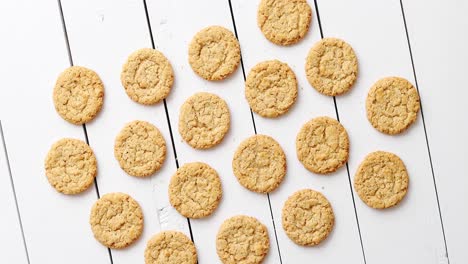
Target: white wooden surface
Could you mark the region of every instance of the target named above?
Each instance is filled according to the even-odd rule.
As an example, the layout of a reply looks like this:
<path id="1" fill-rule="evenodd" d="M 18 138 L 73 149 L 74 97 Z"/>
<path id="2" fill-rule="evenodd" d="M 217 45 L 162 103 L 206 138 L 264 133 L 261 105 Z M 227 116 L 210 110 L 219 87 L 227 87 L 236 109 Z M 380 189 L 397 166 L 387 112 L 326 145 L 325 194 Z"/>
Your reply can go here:
<path id="1" fill-rule="evenodd" d="M 58 1 L 17 0 L 0 2 L 0 77 L 0 117 L 6 149 L 0 143 L 0 263 L 29 263 L 50 263 L 143 263 L 143 253 L 146 241 L 159 230 L 178 229 L 190 236 L 189 222 L 170 207 L 167 198 L 167 183 L 177 167 L 169 127 L 170 123 L 179 165 L 193 161 L 205 161 L 218 171 L 223 182 L 224 197 L 217 211 L 210 218 L 190 221 L 191 232 L 199 254 L 199 263 L 219 263 L 215 249 L 215 238 L 218 227 L 224 219 L 237 214 L 257 216 L 269 229 L 271 248 L 265 263 L 450 263 L 467 263 L 468 215 L 466 208 L 468 181 L 465 163 L 468 148 L 464 81 L 468 39 L 466 34 L 468 5 L 464 1 L 380 0 L 326 0 L 308 1 L 314 11 L 311 29 L 304 41 L 290 47 L 279 47 L 268 42 L 256 26 L 257 0 L 147 0 L 148 18 L 143 0 L 62 0 L 63 12 L 73 63 L 91 68 L 98 72 L 105 84 L 105 104 L 97 119 L 86 126 L 90 145 L 95 151 L 99 163 L 97 184 L 81 195 L 71 197 L 62 195 L 49 186 L 43 171 L 43 160 L 51 144 L 62 137 L 85 138 L 84 128 L 67 124 L 55 112 L 52 102 L 52 89 L 57 75 L 70 64 Z M 370 85 L 383 76 L 398 75 L 416 83 L 402 10 L 404 12 L 424 114 L 405 134 L 391 137 L 381 134 L 371 127 L 365 116 L 365 97 Z M 315 116 L 325 115 L 336 118 L 337 112 L 351 139 L 351 153 L 348 172 L 346 166 L 333 175 L 322 176 L 309 173 L 296 159 L 294 140 L 301 125 Z M 305 57 L 309 49 L 321 36 L 318 17 L 324 37 L 341 37 L 352 45 L 358 55 L 360 72 L 357 83 L 349 94 L 336 98 L 336 111 L 334 99 L 318 94 L 307 82 L 304 71 Z M 287 154 L 288 172 L 282 186 L 268 196 L 249 192 L 237 183 L 231 168 L 232 154 L 242 140 L 254 134 L 254 120 L 258 133 L 270 135 L 279 141 Z M 380 211 L 366 207 L 352 188 L 352 181 L 358 165 L 366 154 L 377 149 L 392 151 L 400 156 L 406 164 L 410 175 L 410 187 L 406 199 L 396 208 Z M 145 216 L 145 227 L 143 237 L 129 249 L 109 251 L 93 239 L 88 220 L 90 207 L 97 198 L 97 188 L 100 194 L 122 190 L 130 194 L 142 205 Z M 273 120 L 254 115 L 253 121 L 244 96 L 244 76 L 257 62 L 276 58 L 288 63 L 296 74 L 300 86 L 298 101 L 286 116 Z M 167 112 L 163 103 L 150 107 L 139 106 L 127 97 L 119 81 L 121 67 L 130 53 L 139 48 L 152 46 L 152 37 L 156 48 L 169 57 L 175 72 L 175 85 L 167 101 Z M 298 247 L 288 239 L 281 226 L 281 209 L 286 198 L 302 187 L 320 190 L 330 199 L 336 215 L 336 226 L 329 238 L 317 248 Z M 189 96 L 198 91 L 209 91 L 226 99 L 231 111 L 233 126 L 220 146 L 204 151 L 194 150 L 182 141 L 177 128 L 179 107 Z M 137 119 L 145 120 L 157 125 L 166 139 L 168 154 L 163 169 L 153 177 L 146 179 L 133 178 L 122 171 L 113 157 L 113 139 L 125 123 Z M 224 82 L 206 82 L 193 73 L 187 61 L 188 42 L 200 28 L 215 24 L 237 31 L 243 55 L 243 66 Z M 153 35 L 149 35 L 148 17 Z"/>

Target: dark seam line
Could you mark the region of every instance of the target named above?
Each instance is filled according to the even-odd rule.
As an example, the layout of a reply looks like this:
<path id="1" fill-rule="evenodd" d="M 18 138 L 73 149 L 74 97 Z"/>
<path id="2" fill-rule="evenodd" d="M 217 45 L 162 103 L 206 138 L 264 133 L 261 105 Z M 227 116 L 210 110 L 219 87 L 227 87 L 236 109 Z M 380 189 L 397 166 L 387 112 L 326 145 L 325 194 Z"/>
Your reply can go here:
<path id="1" fill-rule="evenodd" d="M 17 198 L 16 191 L 12 174 L 7 148 L 4 134 L 2 124 L 0 119 L 0 134 L 4 150 L 5 158 L 6 159 L 7 167 L 10 179 L 10 182 L 13 193 L 16 209 L 17 215 L 19 222 L 22 237 L 24 249 L 26 254 L 26 257 L 28 264 L 30 263 L 29 255 L 24 231 L 20 212 Z"/>
<path id="2" fill-rule="evenodd" d="M 61 0 L 57 0 L 60 14 L 61 18 L 62 26 L 63 31 L 67 50 L 70 66 L 74 66 L 72 54 L 67 30 Z M 85 141 L 89 146 L 89 139 L 86 126 L 85 124 L 82 124 L 83 132 L 85 137 Z M 95 177 L 94 182 L 96 193 L 98 200 L 100 197 L 100 193 L 97 180 Z M 112 253 L 109 247 L 107 247 L 107 249 L 109 257 L 111 264 L 113 264 L 113 260 Z"/>
<path id="3" fill-rule="evenodd" d="M 280 262 L 282 264 L 282 259 L 281 252 L 278 239 L 274 217 L 269 193 L 267 193 L 267 198 L 269 206 L 271 219 L 272 221 L 274 231 L 275 239 L 277 246 L 278 254 Z M 234 14 L 232 6 L 231 0 L 228 0 L 231 16 L 232 21 L 236 38 L 239 40 L 238 34 L 236 26 Z M 254 132 L 257 136 L 257 130 L 255 120 L 252 109 L 250 107 L 250 112 L 253 126 Z M 241 59 L 240 60 L 241 66 L 244 82 L 246 81 L 246 77 L 242 54 L 240 55 Z"/>
<path id="4" fill-rule="evenodd" d="M 165 112 L 167 124 L 169 129 L 171 142 L 175 160 L 176 166 L 178 170 L 179 168 L 179 164 L 176 149 L 170 118 L 167 104 L 166 99 L 163 99 L 163 101 Z M 146 0 L 143 0 L 143 2 L 146 18 L 152 46 L 153 49 L 156 49 L 151 25 L 150 18 L 147 5 Z M 188 224 L 190 235 L 192 241 L 195 242 L 194 240 L 193 233 L 190 220 L 189 218 L 186 218 Z"/>
<path id="5" fill-rule="evenodd" d="M 349 188 L 352 199 L 355 215 L 358 231 L 361 247 L 363 259 L 365 264 L 367 263 L 365 254 L 364 249 L 363 243 L 358 215 L 356 206 L 355 201 L 354 193 L 353 192 L 349 167 L 348 162 L 346 162 L 346 167 L 348 178 Z M 314 3 L 317 15 L 317 18 L 319 26 L 320 34 L 322 39 L 324 38 L 322 26 L 318 7 L 317 0 L 314 0 Z M 340 122 L 340 120 L 339 113 L 335 96 L 333 96 L 333 99 L 335 111 L 338 122 Z"/>
<path id="6" fill-rule="evenodd" d="M 446 253 L 446 257 L 449 264 L 450 262 L 444 226 L 439 198 L 436 180 L 432 159 L 432 157 L 429 143 L 426 125 L 421 98 L 420 97 L 420 102 L 421 114 L 424 131 L 427 148 L 430 164 L 433 181 L 436 197 L 439 215 L 444 242 L 445 249 Z M 413 56 L 407 25 L 407 23 L 402 0 L 400 0 L 400 4 L 405 30 L 410 57 L 412 66 L 413 74 L 415 81 L 416 88 L 419 95 L 419 89 Z"/>

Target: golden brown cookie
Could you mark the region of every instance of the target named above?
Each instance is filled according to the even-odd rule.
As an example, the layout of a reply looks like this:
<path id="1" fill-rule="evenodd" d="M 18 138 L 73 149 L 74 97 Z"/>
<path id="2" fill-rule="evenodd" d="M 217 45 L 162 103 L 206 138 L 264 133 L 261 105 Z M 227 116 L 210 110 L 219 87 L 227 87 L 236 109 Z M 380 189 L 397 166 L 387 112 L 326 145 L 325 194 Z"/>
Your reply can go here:
<path id="1" fill-rule="evenodd" d="M 354 185 L 355 189 L 362 201 L 372 208 L 383 209 L 396 205 L 403 199 L 407 192 L 409 181 L 407 170 L 403 162 L 399 157 L 392 153 L 381 151 L 378 151 L 368 154 L 360 165 L 356 173 L 354 180 Z"/>
<path id="2" fill-rule="evenodd" d="M 308 81 L 317 91 L 325 95 L 331 96 L 335 96 L 343 94 L 350 90 L 357 77 L 358 71 L 358 65 L 357 58 L 351 46 L 342 40 L 334 38 L 324 38 L 312 47 L 307 57 L 305 69 Z"/>
<path id="3" fill-rule="evenodd" d="M 220 26 L 210 26 L 199 31 L 193 38 L 189 46 L 189 62 L 194 72 L 206 80 L 220 80 L 224 79 L 236 70 L 240 62 L 240 47 L 238 41 L 232 32 L 225 28 Z"/>
<path id="4" fill-rule="evenodd" d="M 308 32 L 311 22 L 312 12 L 310 7 L 306 0 L 262 0 L 260 3 L 257 14 L 257 22 L 264 36 L 270 41 L 278 45 L 290 45 L 299 42 Z"/>
<path id="5" fill-rule="evenodd" d="M 154 49 L 144 48 L 136 51 L 131 54 L 122 68 L 121 77 L 122 84 L 128 96 L 134 101 L 141 104 L 148 105 L 155 104 L 166 98 L 169 94 L 173 85 L 174 77 L 172 66 L 166 57 L 160 52 Z"/>
<path id="6" fill-rule="evenodd" d="M 73 66 L 68 68 L 63 72 L 59 76 L 54 87 L 53 98 L 56 111 L 62 118 L 71 123 L 79 125 L 86 123 L 95 118 L 95 117 L 101 109 L 103 104 L 104 90 L 103 84 L 97 73 L 84 67 L 77 66 Z"/>
<path id="7" fill-rule="evenodd" d="M 245 85 L 245 95 L 252 110 L 263 117 L 277 117 L 287 112 L 296 100 L 298 91 L 297 86 L 297 81 L 294 73 L 288 65 L 277 60 L 271 60 L 262 62 L 253 67 L 247 77 Z"/>
<path id="8" fill-rule="evenodd" d="M 222 187 L 220 179 L 217 172 L 207 164 L 199 162 L 192 163 L 187 163 L 180 167 L 170 180 L 169 189 L 169 199 L 172 206 L 182 215 L 189 218 L 202 218 L 211 215 L 218 206 L 222 196 Z"/>
<path id="9" fill-rule="evenodd" d="M 265 135 L 255 135 L 243 141 L 237 149 L 234 155 L 232 163 L 233 171 L 238 180 L 241 185 L 250 190 L 255 192 L 264 193 L 270 192 L 276 189 L 283 180 L 286 173 L 286 157 L 282 148 L 273 138 Z"/>
<path id="10" fill-rule="evenodd" d="M 322 174 L 333 172 L 344 165 L 347 162 L 349 154 L 349 142 L 348 135 L 345 129 L 337 120 L 327 117 L 318 117 L 304 124 L 296 138 L 296 146 L 297 156 L 306 169 L 312 172 Z"/>
<path id="11" fill-rule="evenodd" d="M 197 253 L 194 243 L 184 234 L 177 231 L 163 231 L 152 237 L 147 243 L 145 251 L 145 264 L 197 264 Z"/>
<path id="12" fill-rule="evenodd" d="M 269 251 L 269 238 L 267 228 L 255 218 L 242 215 L 238 215 L 225 220 L 219 229 L 216 240 L 216 247 L 218 256 L 224 264 L 230 264 L 245 263 L 254 264 L 261 263 Z"/>
<path id="13" fill-rule="evenodd" d="M 153 174 L 161 168 L 166 158 L 166 143 L 160 131 L 153 125 L 144 121 L 134 121 L 125 125 L 125 126 L 116 137 L 114 147 L 114 154 L 119 163 L 120 167 L 127 173 L 132 176 L 143 177 L 149 176 Z"/>
<path id="14" fill-rule="evenodd" d="M 420 106 L 420 101 L 418 93 L 415 87 L 410 82 L 403 78 L 397 77 L 387 77 L 379 80 L 372 86 L 368 94 L 366 102 L 367 117 L 372 126 L 383 133 L 390 134 L 398 134 L 406 130 L 409 126 L 415 122 Z"/>
<path id="15" fill-rule="evenodd" d="M 319 192 L 309 189 L 304 189 L 294 193 L 294 194 L 287 199 L 282 210 L 282 220 L 283 228 L 290 239 L 297 244 L 305 246 L 313 246 L 318 244 L 329 236 L 334 226 L 334 215 L 332 207 L 326 197 Z"/>
<path id="16" fill-rule="evenodd" d="M 199 149 L 205 149 L 210 148 L 220 143 L 228 131 L 230 126 L 230 115 L 228 107 L 225 101 L 217 95 L 205 92 L 201 92 L 193 95 L 186 100 L 180 108 L 179 121 L 179 132 L 185 142 L 194 148 Z"/>
<path id="17" fill-rule="evenodd" d="M 77 139 L 65 138 L 54 143 L 49 151 L 45 160 L 45 165 L 46 175 L 49 182 L 57 191 L 66 194 L 76 194 L 82 192 L 92 185 L 93 182 L 97 173 L 97 162 L 94 154 L 91 148 L 84 142 Z"/>
<path id="18" fill-rule="evenodd" d="M 143 213 L 138 203 L 133 198 L 126 194 L 122 193 L 108 193 L 95 202 L 92 208 L 90 218 L 90 224 L 95 238 L 105 246 L 116 249 L 127 247 L 139 238 L 143 229 Z"/>

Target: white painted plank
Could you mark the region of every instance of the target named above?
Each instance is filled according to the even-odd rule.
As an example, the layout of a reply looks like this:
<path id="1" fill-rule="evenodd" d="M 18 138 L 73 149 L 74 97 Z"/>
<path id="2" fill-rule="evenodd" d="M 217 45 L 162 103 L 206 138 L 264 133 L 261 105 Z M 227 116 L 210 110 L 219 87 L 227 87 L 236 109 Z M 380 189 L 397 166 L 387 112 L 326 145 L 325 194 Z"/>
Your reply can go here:
<path id="1" fill-rule="evenodd" d="M 254 134 L 249 108 L 243 97 L 243 87 L 244 83 L 240 67 L 230 78 L 221 82 L 208 82 L 194 74 L 188 63 L 188 45 L 195 33 L 205 27 L 212 25 L 221 25 L 233 31 L 233 26 L 228 1 L 211 0 L 207 1 L 175 0 L 171 1 L 148 1 L 148 7 L 156 45 L 173 63 L 175 74 L 175 81 L 174 90 L 168 99 L 168 106 L 173 128 L 179 162 L 182 166 L 185 162 L 200 161 L 206 162 L 218 171 L 222 180 L 223 190 L 223 198 L 219 207 L 212 216 L 205 219 L 191 220 L 191 224 L 195 243 L 198 250 L 200 263 L 219 263 L 215 246 L 215 239 L 219 227 L 226 218 L 239 214 L 251 215 L 257 218 L 268 227 L 271 244 L 270 251 L 265 263 L 279 263 L 279 260 L 267 196 L 250 192 L 239 184 L 232 172 L 231 163 L 233 153 L 242 140 Z M 231 129 L 220 145 L 211 149 L 202 151 L 193 149 L 187 144 L 183 142 L 177 128 L 179 109 L 183 102 L 195 92 L 206 91 L 217 94 L 225 100 L 230 107 L 231 115 Z"/>
<path id="2" fill-rule="evenodd" d="M 314 174 L 305 169 L 296 157 L 295 137 L 304 123 L 315 117 L 324 116 L 336 117 L 334 105 L 332 98 L 323 96 L 317 93 L 308 83 L 304 73 L 305 57 L 313 43 L 321 39 L 316 15 L 314 12 L 310 31 L 304 40 L 296 45 L 288 47 L 283 47 L 270 43 L 263 35 L 257 25 L 257 10 L 259 1 L 239 0 L 232 1 L 237 30 L 242 48 L 244 66 L 247 74 L 250 69 L 258 63 L 265 60 L 278 59 L 287 63 L 294 71 L 298 80 L 299 88 L 298 100 L 289 112 L 280 118 L 268 119 L 255 114 L 255 120 L 258 133 L 271 135 L 281 144 L 287 156 L 288 166 L 287 176 L 279 189 L 270 194 L 271 202 L 275 220 L 283 263 L 307 263 L 311 261 L 319 263 L 340 263 L 345 259 L 352 263 L 364 263 L 347 172 L 345 167 L 330 175 L 320 175 Z M 305 188 L 311 188 L 322 192 L 330 201 L 334 209 L 336 220 L 335 228 L 328 239 L 318 247 L 310 248 L 302 247 L 295 244 L 286 236 L 281 224 L 281 210 L 286 199 L 296 191 Z M 244 102 L 244 85 L 240 89 L 242 93 L 242 98 Z M 309 1 L 313 11 L 313 1 Z"/>
<path id="3" fill-rule="evenodd" d="M 401 76 L 414 83 L 410 58 L 399 1 L 383 1 L 363 0 L 357 1 L 330 0 L 326 1 L 318 1 L 318 5 L 324 36 L 342 38 L 352 45 L 358 56 L 360 70 L 358 80 L 351 92 L 336 99 L 341 120 L 348 129 L 352 146 L 349 165 L 351 174 L 353 178 L 359 164 L 368 153 L 377 150 L 386 150 L 398 154 L 406 164 L 410 178 L 408 194 L 399 206 L 383 211 L 369 208 L 356 196 L 356 204 L 367 263 L 446 263 L 443 237 L 427 148 L 421 115 L 407 132 L 397 136 L 390 136 L 382 134 L 373 128 L 366 118 L 365 101 L 369 89 L 374 82 L 385 76 Z"/>
<path id="4" fill-rule="evenodd" d="M 109 259 L 105 248 L 95 247 L 92 233 L 88 223 L 90 207 L 96 198 L 96 193 L 93 186 L 83 194 L 75 196 L 66 196 L 55 191 L 49 184 L 44 173 L 44 158 L 51 145 L 57 140 L 64 137 L 84 138 L 82 127 L 68 124 L 55 113 L 52 100 L 52 91 L 56 78 L 61 71 L 68 66 L 68 61 L 57 2 L 53 0 L 41 1 L 20 0 L 20 1 L 3 2 L 0 11 L 0 32 L 2 36 L 2 49 L 0 49 L 0 76 L 2 76 L 2 84 L 0 100 L 0 113 L 13 176 L 31 263 L 108 263 Z"/>

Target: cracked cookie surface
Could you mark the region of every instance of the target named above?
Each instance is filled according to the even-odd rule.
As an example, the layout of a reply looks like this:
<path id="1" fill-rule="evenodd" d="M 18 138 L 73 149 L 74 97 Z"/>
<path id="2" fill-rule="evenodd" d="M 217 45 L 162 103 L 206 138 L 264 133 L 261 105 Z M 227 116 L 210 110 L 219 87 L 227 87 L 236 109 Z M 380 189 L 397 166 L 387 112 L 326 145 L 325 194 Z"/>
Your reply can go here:
<path id="1" fill-rule="evenodd" d="M 271 192 L 277 188 L 283 180 L 286 173 L 286 157 L 282 148 L 273 138 L 265 135 L 255 135 L 245 140 L 240 144 L 235 153 L 233 158 L 232 165 L 234 173 L 241 185 L 254 192 L 265 193 Z"/>
<path id="2" fill-rule="evenodd" d="M 345 129 L 337 120 L 327 117 L 317 117 L 303 125 L 296 138 L 296 146 L 297 156 L 306 169 L 312 172 L 322 174 L 333 172 L 344 165 L 347 162 L 349 154 L 349 142 L 348 135 Z"/>
<path id="3" fill-rule="evenodd" d="M 252 68 L 247 77 L 245 85 L 245 95 L 252 110 L 263 117 L 277 117 L 287 112 L 296 100 L 298 92 L 296 76 L 292 70 L 288 65 L 277 60 L 271 60 L 259 63 Z"/>
<path id="4" fill-rule="evenodd" d="M 197 264 L 197 253 L 194 243 L 184 234 L 177 231 L 163 231 L 152 237 L 147 243 L 145 251 L 145 264 Z"/>
<path id="5" fill-rule="evenodd" d="M 97 73 L 84 67 L 77 66 L 73 66 L 68 68 L 60 74 L 56 82 L 53 93 L 53 99 L 55 108 L 58 114 L 65 120 L 73 124 L 80 125 L 88 122 L 95 118 L 95 117 L 101 109 L 103 104 L 104 90 L 103 84 Z"/>
<path id="6" fill-rule="evenodd" d="M 217 95 L 205 92 L 201 92 L 193 95 L 184 102 L 180 109 L 178 129 L 179 127 L 179 132 L 184 141 L 194 148 L 199 149 L 205 149 L 210 148 L 220 143 L 228 131 L 230 126 L 230 115 L 228 107 L 225 101 Z"/>
<path id="7" fill-rule="evenodd" d="M 387 77 L 381 79 L 374 84 L 369 91 L 366 101 L 367 118 L 374 128 L 383 133 L 390 134 L 397 134 L 406 130 L 409 126 L 415 122 L 420 106 L 420 99 L 417 90 L 410 82 L 403 78 L 397 77 Z"/>
<path id="8" fill-rule="evenodd" d="M 293 195 L 288 198 L 283 207 L 282 212 L 282 224 L 286 233 L 291 240 L 297 244 L 305 246 L 315 246 L 328 237 L 334 226 L 334 215 L 332 207 L 326 197 L 319 192 L 309 189 L 304 189 L 294 193 Z"/>
<path id="9" fill-rule="evenodd" d="M 237 69 L 240 62 L 240 47 L 237 39 L 232 32 L 225 28 L 220 26 L 210 26 L 199 31 L 193 38 L 189 46 L 189 62 L 194 72 L 206 80 L 220 80 L 224 79 L 231 74 Z"/>
<path id="10" fill-rule="evenodd" d="M 249 216 L 239 215 L 225 220 L 219 229 L 216 240 L 216 245 L 217 253 L 222 262 L 226 264 L 254 264 L 262 262 L 269 250 L 269 238 L 267 228 L 255 218 Z"/>
<path id="11" fill-rule="evenodd" d="M 91 186 L 97 173 L 97 162 L 94 154 L 91 148 L 84 142 L 77 139 L 65 138 L 54 143 L 49 151 L 45 160 L 45 169 L 47 178 L 50 184 L 58 191 L 65 194 L 76 194 L 82 192 Z"/>
<path id="12" fill-rule="evenodd" d="M 127 247 L 139 238 L 143 229 L 143 213 L 138 203 L 133 198 L 126 194 L 122 193 L 109 193 L 101 197 L 92 207 L 90 218 L 90 224 L 95 238 L 105 246 L 116 249 Z"/>
<path id="13" fill-rule="evenodd" d="M 407 170 L 402 160 L 396 155 L 392 153 L 381 151 L 377 151 L 368 154 L 358 168 L 354 180 L 354 185 L 355 189 L 362 201 L 372 208 L 383 209 L 396 205 L 403 199 L 407 192 L 409 181 Z"/>
<path id="14" fill-rule="evenodd" d="M 153 174 L 161 168 L 166 158 L 166 143 L 160 131 L 153 125 L 147 122 L 136 120 L 125 125 L 125 126 L 116 137 L 114 147 L 114 154 L 119 163 L 120 167 L 127 173 L 132 176 L 143 177 L 149 176 Z"/>
<path id="15" fill-rule="evenodd" d="M 343 94 L 350 90 L 357 77 L 358 71 L 358 65 L 357 58 L 351 46 L 342 40 L 334 38 L 324 38 L 313 46 L 309 52 L 306 61 L 305 69 L 307 78 L 310 84 L 319 92 L 325 95 L 331 96 L 335 96 Z"/>
<path id="16" fill-rule="evenodd" d="M 121 82 L 128 96 L 134 101 L 141 104 L 148 105 L 156 104 L 167 97 L 171 90 L 174 80 L 174 76 L 172 66 L 166 57 L 160 52 L 156 50 L 148 48 L 143 48 L 132 53 L 128 58 L 122 68 L 121 77 Z"/>
<path id="17" fill-rule="evenodd" d="M 211 215 L 218 206 L 222 196 L 222 187 L 220 179 L 217 172 L 207 164 L 199 162 L 195 162 L 191 163 L 187 163 L 180 167 L 170 180 L 169 189 L 169 199 L 172 206 L 182 215 L 189 218 L 202 218 Z"/>

